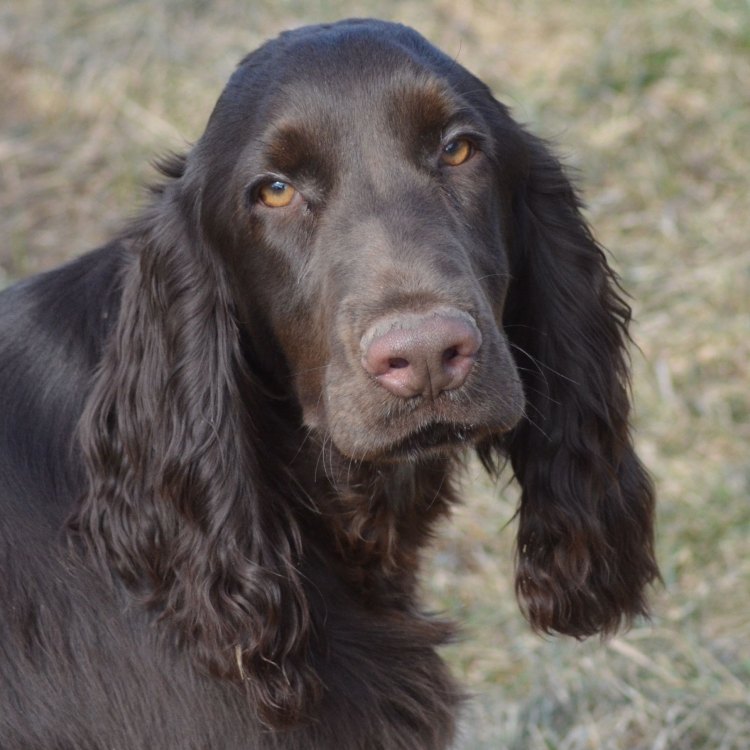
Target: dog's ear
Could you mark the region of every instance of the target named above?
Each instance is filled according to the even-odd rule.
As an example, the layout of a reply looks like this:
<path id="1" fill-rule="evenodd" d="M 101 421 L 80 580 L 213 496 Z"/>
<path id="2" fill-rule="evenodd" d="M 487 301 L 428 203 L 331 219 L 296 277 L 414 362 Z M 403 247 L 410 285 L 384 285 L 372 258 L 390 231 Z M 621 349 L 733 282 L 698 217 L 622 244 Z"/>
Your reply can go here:
<path id="1" fill-rule="evenodd" d="M 524 385 L 527 415 L 506 438 L 504 446 L 522 490 L 519 514 L 516 590 L 521 606 L 533 627 L 544 632 L 557 632 L 578 637 L 611 632 L 647 611 L 645 588 L 658 576 L 653 547 L 654 497 L 650 481 L 634 451 L 629 428 L 629 375 L 626 349 L 630 313 L 615 276 L 582 215 L 579 201 L 559 162 L 541 140 L 520 131 L 528 157 L 526 175 L 514 195 L 511 258 L 511 282 L 503 321 Z"/>
<path id="2" fill-rule="evenodd" d="M 201 667 L 225 678 L 242 680 L 267 724 L 295 721 L 317 692 L 317 678 L 305 662 L 310 627 L 308 606 L 297 568 L 302 542 L 290 507 L 273 486 L 262 486 L 261 436 L 256 433 L 256 408 L 261 408 L 243 355 L 225 265 L 205 240 L 194 214 L 199 201 L 179 184 L 183 167 L 177 161 L 167 170 L 173 182 L 155 193 L 155 206 L 123 243 L 126 250 L 120 308 L 79 427 L 88 488 L 73 524 L 86 544 L 121 576 L 128 586 L 145 596 Z"/>

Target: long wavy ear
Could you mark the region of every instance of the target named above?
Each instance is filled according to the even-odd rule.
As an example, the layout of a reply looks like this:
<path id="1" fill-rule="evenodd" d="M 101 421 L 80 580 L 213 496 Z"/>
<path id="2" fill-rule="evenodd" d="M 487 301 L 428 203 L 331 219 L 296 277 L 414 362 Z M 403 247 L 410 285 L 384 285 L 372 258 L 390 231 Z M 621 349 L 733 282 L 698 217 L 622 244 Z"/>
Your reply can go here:
<path id="1" fill-rule="evenodd" d="M 204 242 L 195 215 L 198 203 L 180 183 L 183 166 L 175 162 L 168 171 L 174 180 L 156 195 L 155 207 L 125 241 L 126 251 L 121 306 L 79 428 L 88 488 L 73 524 L 91 550 L 113 567 L 131 589 L 145 596 L 200 666 L 216 675 L 243 681 L 264 721 L 274 725 L 295 720 L 314 697 L 318 681 L 304 660 L 310 628 L 308 607 L 295 564 L 300 552 L 300 536 L 290 508 L 274 489 L 261 485 L 260 438 L 254 433 L 254 389 L 243 356 L 223 261 Z"/>
<path id="2" fill-rule="evenodd" d="M 527 178 L 514 200 L 515 227 L 511 257 L 511 284 L 503 322 L 523 378 L 527 402 L 526 417 L 507 438 L 506 447 L 522 491 L 519 513 L 516 592 L 525 614 L 535 629 L 583 637 L 597 632 L 609 633 L 647 611 L 644 588 L 659 575 L 653 549 L 653 493 L 651 483 L 634 451 L 629 430 L 629 378 L 626 348 L 631 308 L 624 302 L 616 277 L 581 214 L 579 200 L 558 161 L 538 138 L 522 133 L 529 155 Z"/>

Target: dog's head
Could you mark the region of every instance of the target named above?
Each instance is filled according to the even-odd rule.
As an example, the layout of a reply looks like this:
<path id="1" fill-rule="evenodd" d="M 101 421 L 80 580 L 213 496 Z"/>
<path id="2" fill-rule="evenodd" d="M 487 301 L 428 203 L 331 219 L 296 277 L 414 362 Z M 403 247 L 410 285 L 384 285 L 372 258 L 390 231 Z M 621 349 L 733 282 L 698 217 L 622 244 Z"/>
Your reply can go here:
<path id="1" fill-rule="evenodd" d="M 503 311 L 511 277 L 511 248 L 514 238 L 513 193 L 525 179 L 528 151 L 521 132 L 483 84 L 407 28 L 383 23 L 355 22 L 291 32 L 245 59 L 227 86 L 188 165 L 202 185 L 207 230 L 231 266 L 238 309 L 271 380 L 290 385 L 302 406 L 306 425 L 328 438 L 345 457 L 371 461 L 413 459 L 510 430 L 523 415 L 524 395 L 503 325 Z"/>

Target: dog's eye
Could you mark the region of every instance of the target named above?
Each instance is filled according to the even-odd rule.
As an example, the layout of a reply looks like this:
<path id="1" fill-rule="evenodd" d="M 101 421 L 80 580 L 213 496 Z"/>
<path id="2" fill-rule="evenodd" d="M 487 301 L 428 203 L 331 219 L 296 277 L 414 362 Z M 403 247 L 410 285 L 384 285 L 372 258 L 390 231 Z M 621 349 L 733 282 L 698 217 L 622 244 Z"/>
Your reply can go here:
<path id="1" fill-rule="evenodd" d="M 297 192 L 290 184 L 277 180 L 261 186 L 258 192 L 258 197 L 263 204 L 271 208 L 282 208 L 290 205 L 294 198 Z"/>
<path id="2" fill-rule="evenodd" d="M 441 153 L 440 159 L 443 164 L 454 167 L 464 163 L 474 154 L 474 147 L 472 143 L 465 138 L 456 138 L 444 146 Z"/>

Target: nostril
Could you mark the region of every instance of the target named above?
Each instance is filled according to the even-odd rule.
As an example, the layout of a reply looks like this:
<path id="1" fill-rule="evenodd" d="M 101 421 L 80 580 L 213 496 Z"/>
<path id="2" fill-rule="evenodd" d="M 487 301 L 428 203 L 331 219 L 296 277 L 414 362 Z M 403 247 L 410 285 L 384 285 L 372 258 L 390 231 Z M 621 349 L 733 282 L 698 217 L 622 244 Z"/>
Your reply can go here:
<path id="1" fill-rule="evenodd" d="M 456 358 L 459 354 L 458 347 L 454 346 L 445 350 L 443 354 L 443 360 L 445 363 L 449 363 Z"/>
<path id="2" fill-rule="evenodd" d="M 403 369 L 409 367 L 409 363 L 406 359 L 402 358 L 392 358 L 388 360 L 388 364 L 390 369 Z"/>

